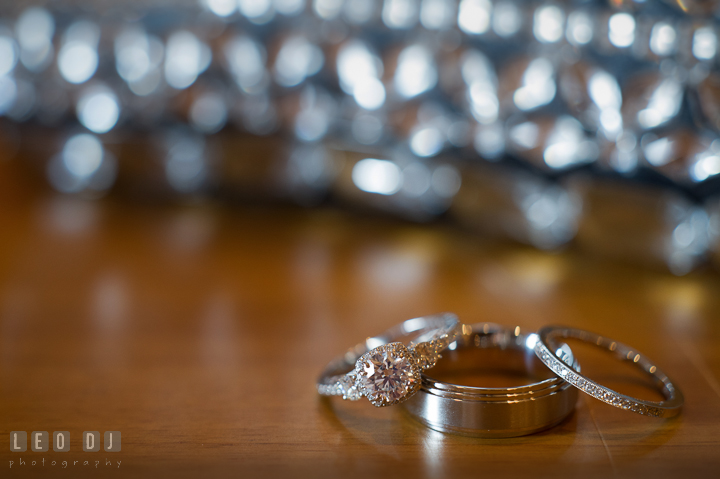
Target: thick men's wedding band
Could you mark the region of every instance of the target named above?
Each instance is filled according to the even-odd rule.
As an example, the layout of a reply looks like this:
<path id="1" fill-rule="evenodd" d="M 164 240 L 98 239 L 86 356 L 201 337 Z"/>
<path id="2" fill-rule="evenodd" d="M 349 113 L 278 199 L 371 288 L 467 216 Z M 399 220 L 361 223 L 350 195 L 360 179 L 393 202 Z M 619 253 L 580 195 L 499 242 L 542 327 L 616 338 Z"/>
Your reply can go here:
<path id="1" fill-rule="evenodd" d="M 533 348 L 538 335 L 520 333 L 519 328 L 509 329 L 488 323 L 462 326 L 462 335 L 458 337 L 457 343 L 443 354 L 443 359 L 430 374 L 436 374 L 446 370 L 451 373 L 462 367 L 472 374 L 480 370 L 519 374 L 526 378 L 537 378 L 537 382 L 526 386 L 498 388 L 463 386 L 435 380 L 424 374 L 420 391 L 402 405 L 414 417 L 434 430 L 479 437 L 515 437 L 529 434 L 549 428 L 559 423 L 573 412 L 577 398 L 577 390 L 565 381 L 554 376 L 536 357 Z M 565 346 L 564 359 L 576 367 L 571 351 Z M 468 355 L 473 359 L 461 361 L 464 354 L 467 359 Z"/>
<path id="2" fill-rule="evenodd" d="M 416 393 L 420 387 L 422 371 L 434 366 L 442 351 L 454 340 L 459 328 L 458 318 L 453 314 L 445 313 L 438 315 L 409 319 L 380 336 L 369 338 L 330 363 L 318 381 L 317 387 L 319 394 L 328 396 L 337 395 L 349 400 L 357 400 L 364 396 L 368 398 L 373 405 L 380 407 L 401 403 Z M 406 341 L 410 341 L 409 346 L 402 343 Z"/>
<path id="3" fill-rule="evenodd" d="M 539 339 L 535 346 L 535 352 L 542 361 L 560 377 L 564 379 L 582 391 L 604 402 L 613 406 L 647 416 L 668 418 L 679 414 L 684 401 L 682 393 L 673 383 L 653 362 L 633 348 L 618 342 L 584 330 L 559 326 L 549 326 L 541 329 L 538 333 Z M 651 375 L 666 399 L 660 402 L 647 401 L 624 395 L 601 385 L 593 381 L 576 371 L 570 369 L 558 357 L 554 352 L 556 348 L 556 340 L 573 338 L 596 346 L 604 350 L 611 352 L 622 361 L 629 362 Z"/>

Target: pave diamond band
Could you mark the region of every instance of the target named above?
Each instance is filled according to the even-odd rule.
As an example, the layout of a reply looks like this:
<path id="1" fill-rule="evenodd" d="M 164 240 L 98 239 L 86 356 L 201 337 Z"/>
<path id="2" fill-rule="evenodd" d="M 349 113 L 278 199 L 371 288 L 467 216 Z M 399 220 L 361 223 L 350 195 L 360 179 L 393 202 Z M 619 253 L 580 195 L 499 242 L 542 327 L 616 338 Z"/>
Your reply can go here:
<path id="1" fill-rule="evenodd" d="M 410 319 L 391 329 L 382 335 L 370 338 L 351 349 L 342 356 L 331 362 L 319 379 L 317 386 L 318 393 L 325 396 L 340 396 L 348 400 L 357 400 L 364 396 L 368 398 L 372 404 L 379 407 L 397 404 L 404 401 L 417 392 L 420 387 L 422 371 L 434 366 L 440 355 L 456 337 L 459 329 L 457 317 L 449 313 Z M 412 340 L 408 346 L 399 341 Z M 342 374 L 337 373 L 352 368 L 349 372 Z"/>
<path id="2" fill-rule="evenodd" d="M 587 331 L 573 328 L 552 326 L 542 328 L 538 333 L 539 339 L 535 345 L 535 352 L 538 358 L 558 376 L 582 391 L 610 405 L 646 416 L 667 418 L 678 414 L 684 401 L 682 393 L 664 373 L 646 357 L 637 351 L 623 344 Z M 572 338 L 597 346 L 602 349 L 613 353 L 620 359 L 634 364 L 653 377 L 661 386 L 661 392 L 666 399 L 660 402 L 646 401 L 621 394 L 597 383 L 569 367 L 559 359 L 555 352 L 557 340 Z"/>

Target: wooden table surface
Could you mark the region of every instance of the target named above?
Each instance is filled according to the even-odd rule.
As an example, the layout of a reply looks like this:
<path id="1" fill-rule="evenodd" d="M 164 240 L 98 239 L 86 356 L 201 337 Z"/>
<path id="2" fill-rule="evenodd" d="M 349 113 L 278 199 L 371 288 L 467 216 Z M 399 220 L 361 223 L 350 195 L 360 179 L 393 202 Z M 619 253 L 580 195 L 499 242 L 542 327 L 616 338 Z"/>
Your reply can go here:
<path id="1" fill-rule="evenodd" d="M 309 210 L 270 205 L 159 204 L 112 197 L 95 202 L 55 195 L 27 179 L 5 160 L 0 163 L 0 415 L 3 438 L 13 431 L 71 431 L 70 453 L 10 453 L 7 442 L 0 453 L 0 477 L 152 477 L 362 477 L 366 475 L 412 477 L 720 477 L 720 274 L 705 270 L 681 277 L 592 258 L 572 251 L 556 254 L 483 240 L 447 225 L 416 225 L 329 208 Z M 543 433 L 515 439 L 480 439 L 441 434 L 422 427 L 398 407 L 377 409 L 364 402 L 319 399 L 314 380 L 327 361 L 353 344 L 404 319 L 446 310 L 456 312 L 466 322 L 492 321 L 529 331 L 552 322 L 590 329 L 635 346 L 656 361 L 683 389 L 687 402 L 680 418 L 660 421 L 615 409 L 581 394 L 575 414 L 558 426 Z M 82 431 L 122 431 L 121 453 L 82 453 Z M 621 383 L 609 362 L 595 369 L 597 377 Z"/>

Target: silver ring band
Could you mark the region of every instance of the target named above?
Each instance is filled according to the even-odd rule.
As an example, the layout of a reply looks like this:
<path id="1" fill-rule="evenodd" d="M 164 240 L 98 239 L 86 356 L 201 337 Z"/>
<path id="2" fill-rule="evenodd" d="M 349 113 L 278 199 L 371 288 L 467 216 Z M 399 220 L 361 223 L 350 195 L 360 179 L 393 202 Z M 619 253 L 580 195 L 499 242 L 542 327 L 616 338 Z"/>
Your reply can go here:
<path id="1" fill-rule="evenodd" d="M 564 379 L 580 390 L 604 402 L 613 406 L 647 416 L 668 418 L 678 415 L 684 402 L 683 394 L 674 384 L 653 362 L 633 348 L 608 338 L 583 330 L 573 328 L 556 326 L 542 327 L 538 333 L 539 339 L 535 346 L 535 352 L 542 361 L 560 377 Z M 572 371 L 558 358 L 554 352 L 556 340 L 573 338 L 596 346 L 613 354 L 622 361 L 632 363 L 648 374 L 652 376 L 666 400 L 659 402 L 642 400 L 621 394 L 597 383 L 576 371 Z"/>
<path id="2" fill-rule="evenodd" d="M 511 329 L 488 323 L 462 326 L 462 335 L 444 354 L 444 358 L 432 372 L 437 375 L 445 370 L 452 374 L 463 368 L 470 373 L 482 370 L 507 373 L 537 379 L 536 383 L 518 387 L 495 388 L 464 386 L 436 380 L 424 375 L 421 390 L 403 404 L 408 413 L 434 430 L 478 437 L 515 437 L 534 433 L 556 425 L 573 412 L 577 398 L 577 390 L 565 381 L 553 375 L 536 357 L 533 348 L 538 335 L 520 333 L 519 328 Z M 564 360 L 579 369 L 568 347 L 563 347 Z M 471 362 L 467 362 L 468 352 Z"/>
<path id="3" fill-rule="evenodd" d="M 348 400 L 357 400 L 364 396 L 368 398 L 372 404 L 379 407 L 397 404 L 404 401 L 417 392 L 420 386 L 422 371 L 434 366 L 442 351 L 455 340 L 459 325 L 456 315 L 449 313 L 411 319 L 392 328 L 380 336 L 372 337 L 352 348 L 343 355 L 332 361 L 321 375 L 317 384 L 319 394 L 327 396 L 339 395 Z M 407 346 L 402 342 L 410 342 Z"/>

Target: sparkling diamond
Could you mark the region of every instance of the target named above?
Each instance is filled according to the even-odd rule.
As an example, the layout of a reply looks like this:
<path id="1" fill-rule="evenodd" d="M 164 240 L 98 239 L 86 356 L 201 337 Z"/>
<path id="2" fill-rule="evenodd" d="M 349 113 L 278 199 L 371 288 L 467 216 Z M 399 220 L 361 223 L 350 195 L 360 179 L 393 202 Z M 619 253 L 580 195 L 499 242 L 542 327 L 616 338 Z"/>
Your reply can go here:
<path id="1" fill-rule="evenodd" d="M 361 394 L 358 390 L 355 384 L 355 376 L 347 376 L 342 379 L 339 383 L 339 394 L 342 395 L 343 399 L 354 401 L 361 398 Z"/>
<path id="2" fill-rule="evenodd" d="M 419 388 L 419 372 L 417 367 L 405 346 L 400 343 L 392 343 L 374 349 L 361 357 L 356 367 L 358 378 L 358 389 L 365 394 L 374 405 L 381 406 L 392 404 L 403 401 Z"/>

